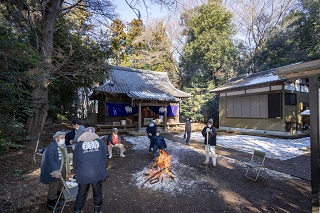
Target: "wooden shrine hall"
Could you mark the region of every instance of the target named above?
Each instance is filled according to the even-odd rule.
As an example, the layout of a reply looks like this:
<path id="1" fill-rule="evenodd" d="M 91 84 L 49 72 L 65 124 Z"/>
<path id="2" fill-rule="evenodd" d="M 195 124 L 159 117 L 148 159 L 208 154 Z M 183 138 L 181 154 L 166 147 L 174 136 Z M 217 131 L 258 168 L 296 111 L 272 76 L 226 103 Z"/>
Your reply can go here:
<path id="1" fill-rule="evenodd" d="M 156 123 L 166 131 L 171 126 L 184 125 L 184 123 L 180 123 L 179 118 L 180 101 L 191 96 L 191 95 L 180 90 L 174 87 L 170 81 L 166 72 L 161 72 L 137 69 L 115 66 L 108 67 L 107 79 L 104 84 L 95 88 L 89 99 L 98 101 L 98 112 L 96 120 L 96 125 L 103 133 L 102 129 L 109 130 L 113 127 L 117 127 L 121 131 L 134 130 L 140 132 L 146 130 L 141 128 L 148 125 L 154 119 L 156 119 Z"/>

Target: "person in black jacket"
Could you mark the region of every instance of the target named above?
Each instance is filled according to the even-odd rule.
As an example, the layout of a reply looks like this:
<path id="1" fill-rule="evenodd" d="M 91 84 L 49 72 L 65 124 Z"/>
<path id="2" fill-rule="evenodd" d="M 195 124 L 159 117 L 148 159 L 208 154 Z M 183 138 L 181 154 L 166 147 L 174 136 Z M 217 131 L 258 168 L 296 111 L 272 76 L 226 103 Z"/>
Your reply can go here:
<path id="1" fill-rule="evenodd" d="M 189 118 L 188 119 L 185 126 L 186 144 L 189 145 L 189 143 L 191 135 L 191 124 L 192 120 L 193 119 Z"/>
<path id="2" fill-rule="evenodd" d="M 146 131 L 148 135 L 149 140 L 150 138 L 149 152 L 153 151 L 151 150 L 153 147 L 152 141 L 153 138 L 156 134 L 157 128 L 156 121 L 155 119 L 147 126 Z"/>
<path id="3" fill-rule="evenodd" d="M 212 154 L 212 158 L 213 166 L 216 167 L 216 155 L 215 151 L 216 141 L 217 132 L 215 127 L 213 125 L 213 120 L 211 119 L 209 119 L 207 123 L 207 126 L 203 128 L 202 133 L 202 134 L 204 138 L 205 150 L 206 159 L 204 163 L 204 164 L 208 164 L 209 162 L 209 157 L 210 151 Z"/>
<path id="4" fill-rule="evenodd" d="M 85 203 L 88 191 L 90 186 L 92 186 L 93 191 L 94 213 L 100 213 L 101 211 L 103 200 L 103 194 L 102 190 L 104 181 L 108 176 L 106 168 L 107 158 L 107 147 L 105 143 L 95 132 L 94 127 L 88 127 L 85 132 L 78 138 L 78 142 L 73 153 L 73 162 L 74 172 L 76 176 L 76 181 L 78 184 L 78 193 L 74 205 L 74 213 L 80 213 Z"/>
<path id="5" fill-rule="evenodd" d="M 154 160 L 156 159 L 157 150 L 159 149 L 159 151 L 161 150 L 165 150 L 167 147 L 166 143 L 163 136 L 160 135 L 160 130 L 158 130 L 157 129 L 156 134 L 152 139 L 153 148 L 153 152 Z"/>

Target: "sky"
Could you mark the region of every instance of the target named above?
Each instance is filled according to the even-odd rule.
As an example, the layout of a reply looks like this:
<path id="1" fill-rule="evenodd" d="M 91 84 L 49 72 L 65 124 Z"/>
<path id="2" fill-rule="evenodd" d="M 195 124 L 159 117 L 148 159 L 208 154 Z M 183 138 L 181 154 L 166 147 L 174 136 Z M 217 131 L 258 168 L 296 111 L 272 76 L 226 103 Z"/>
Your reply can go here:
<path id="1" fill-rule="evenodd" d="M 153 5 L 149 4 L 148 6 L 150 7 L 148 10 L 149 16 L 147 16 L 146 8 L 142 5 L 140 5 L 139 9 L 142 17 L 141 17 L 144 22 L 146 22 L 151 19 L 157 18 L 161 18 L 165 16 L 167 14 L 167 10 L 164 8 L 162 8 L 158 5 Z M 117 5 L 117 7 L 116 11 L 119 15 L 121 20 L 128 22 L 132 21 L 132 19 L 137 18 L 136 14 L 134 13 L 130 7 L 126 4 L 125 0 L 117 0 L 119 1 L 115 1 L 115 5 Z"/>

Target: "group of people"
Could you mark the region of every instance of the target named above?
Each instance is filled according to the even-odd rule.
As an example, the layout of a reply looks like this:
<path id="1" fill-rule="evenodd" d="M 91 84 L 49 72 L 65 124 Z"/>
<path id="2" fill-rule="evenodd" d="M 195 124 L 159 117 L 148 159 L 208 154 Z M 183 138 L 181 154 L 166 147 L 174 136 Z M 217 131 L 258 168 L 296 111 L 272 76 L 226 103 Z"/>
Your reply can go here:
<path id="1" fill-rule="evenodd" d="M 78 184 L 78 192 L 74 206 L 74 213 L 80 213 L 85 203 L 90 186 L 92 186 L 93 191 L 94 213 L 101 213 L 103 198 L 102 190 L 104 181 L 108 176 L 106 167 L 107 161 L 107 149 L 109 154 L 108 159 L 112 158 L 112 148 L 116 147 L 120 149 L 120 156 L 125 157 L 124 153 L 125 149 L 118 134 L 118 128 L 113 128 L 112 133 L 107 136 L 107 145 L 95 132 L 95 128 L 91 127 L 86 128 L 78 121 L 72 121 L 73 130 L 67 133 L 60 131 L 56 132 L 53 136 L 53 141 L 46 147 L 42 157 L 40 180 L 41 182 L 49 185 L 47 200 L 47 207 L 50 211 L 54 211 L 56 205 L 63 206 L 63 203 L 56 201 L 62 189 L 62 181 L 65 180 L 67 175 L 71 175 L 70 166 L 70 162 L 72 162 L 76 181 Z M 209 119 L 206 126 L 202 129 L 202 134 L 204 138 L 206 160 L 203 164 L 209 164 L 210 151 L 212 154 L 212 162 L 214 167 L 216 167 L 216 156 L 215 151 L 217 131 L 213 125 L 213 120 Z M 157 155 L 157 151 L 166 150 L 167 146 L 164 137 L 160 134 L 160 130 L 157 129 L 156 120 L 154 120 L 147 126 L 146 131 L 150 140 L 149 152 L 152 152 L 155 161 Z M 186 144 L 189 144 L 191 133 L 191 118 L 189 118 L 185 126 L 186 140 Z M 68 153 L 67 148 L 70 144 L 72 148 L 72 153 Z"/>
<path id="2" fill-rule="evenodd" d="M 108 176 L 106 167 L 107 163 L 107 149 L 109 154 L 109 159 L 112 158 L 112 148 L 117 146 L 120 150 L 120 156 L 125 157 L 124 153 L 125 149 L 118 134 L 118 130 L 114 128 L 111 134 L 108 135 L 107 144 L 95 133 L 95 128 L 91 127 L 86 128 L 78 121 L 73 121 L 72 124 L 73 130 L 67 133 L 60 131 L 56 132 L 53 136 L 53 141 L 46 147 L 42 157 L 41 168 L 40 181 L 45 184 L 49 185 L 47 200 L 47 207 L 50 211 L 54 211 L 56 206 L 63 206 L 63 204 L 57 200 L 63 186 L 62 184 L 67 175 L 72 175 L 70 168 L 70 164 L 72 161 L 74 176 L 78 185 L 78 191 L 74 206 L 74 213 L 81 213 L 90 187 L 91 185 L 93 190 L 94 213 L 100 213 L 102 208 L 103 198 L 102 190 L 104 181 Z M 68 153 L 67 148 L 70 144 L 72 148 L 72 153 Z"/>
<path id="3" fill-rule="evenodd" d="M 211 152 L 212 158 L 212 164 L 215 168 L 216 166 L 216 151 L 215 153 L 216 139 L 217 133 L 216 129 L 213 125 L 213 120 L 209 119 L 206 126 L 202 129 L 202 134 L 204 138 L 205 152 L 206 159 L 205 160 L 204 164 L 209 164 L 209 160 L 210 154 Z M 160 130 L 157 129 L 156 121 L 154 118 L 153 121 L 147 126 L 146 131 L 150 140 L 149 151 L 153 153 L 154 159 L 156 159 L 157 152 L 158 148 L 160 150 L 165 150 L 167 147 L 166 143 L 163 136 L 160 135 Z M 185 134 L 186 144 L 189 145 L 191 134 L 191 126 L 192 120 L 193 119 L 189 118 L 188 119 L 185 126 Z"/>

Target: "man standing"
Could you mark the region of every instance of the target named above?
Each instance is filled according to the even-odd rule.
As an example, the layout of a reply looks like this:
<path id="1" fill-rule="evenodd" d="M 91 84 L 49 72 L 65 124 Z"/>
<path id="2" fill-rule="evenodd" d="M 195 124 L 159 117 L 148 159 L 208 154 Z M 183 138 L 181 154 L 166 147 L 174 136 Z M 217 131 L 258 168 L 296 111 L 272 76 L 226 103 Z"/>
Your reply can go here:
<path id="1" fill-rule="evenodd" d="M 107 152 L 107 148 L 103 140 L 99 139 L 99 136 L 95 133 L 95 129 L 92 127 L 88 127 L 85 132 L 78 139 L 78 143 L 73 153 L 73 164 L 74 170 L 76 177 L 76 181 L 78 184 L 78 192 L 74 206 L 74 213 L 80 213 L 85 203 L 87 195 L 91 184 L 93 191 L 94 213 L 100 213 L 102 208 L 103 198 L 103 194 L 102 190 L 104 181 L 108 176 L 106 168 L 107 158 L 106 154 Z"/>
<path id="2" fill-rule="evenodd" d="M 209 163 L 209 159 L 210 151 L 212 154 L 212 158 L 213 166 L 216 167 L 216 152 L 215 154 L 216 138 L 217 134 L 216 129 L 217 128 L 213 127 L 213 120 L 211 119 L 209 119 L 207 123 L 207 126 L 203 128 L 202 132 L 203 138 L 204 136 L 205 151 L 206 159 L 204 163 L 204 164 L 208 164 Z"/>
<path id="3" fill-rule="evenodd" d="M 65 132 L 57 131 L 53 136 L 53 142 L 46 147 L 42 157 L 41 168 L 40 181 L 45 184 L 49 184 L 49 188 L 47 198 L 47 207 L 50 211 L 54 211 L 57 200 L 58 195 L 62 188 L 62 184 L 60 181 L 60 177 L 66 178 L 66 173 L 70 174 L 69 157 L 66 150 L 65 143 Z"/>
<path id="4" fill-rule="evenodd" d="M 125 149 L 123 144 L 121 144 L 121 136 L 120 138 L 118 134 L 118 130 L 117 128 L 113 128 L 112 133 L 108 135 L 107 141 L 108 147 L 108 151 L 109 155 L 108 158 L 111 159 L 112 157 L 112 148 L 114 147 L 118 147 L 120 150 L 120 157 L 125 157 L 124 153 Z"/>
<path id="5" fill-rule="evenodd" d="M 72 122 L 72 126 L 75 130 L 75 135 L 73 140 L 70 140 L 70 144 L 72 144 L 72 148 L 74 151 L 76 143 L 78 142 L 78 138 L 85 132 L 85 128 L 82 124 L 81 126 L 81 122 L 77 120 L 73 120 Z"/>
<path id="6" fill-rule="evenodd" d="M 149 140 L 150 138 L 149 152 L 153 151 L 151 150 L 153 146 L 152 140 L 153 138 L 156 134 L 157 128 L 156 121 L 154 118 L 153 121 L 147 126 L 146 131 L 148 135 Z"/>
<path id="7" fill-rule="evenodd" d="M 188 144 L 189 146 L 189 143 L 191 135 L 191 120 L 192 122 L 191 118 L 188 118 L 188 119 L 185 126 L 186 141 L 187 146 Z"/>

